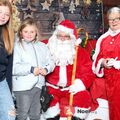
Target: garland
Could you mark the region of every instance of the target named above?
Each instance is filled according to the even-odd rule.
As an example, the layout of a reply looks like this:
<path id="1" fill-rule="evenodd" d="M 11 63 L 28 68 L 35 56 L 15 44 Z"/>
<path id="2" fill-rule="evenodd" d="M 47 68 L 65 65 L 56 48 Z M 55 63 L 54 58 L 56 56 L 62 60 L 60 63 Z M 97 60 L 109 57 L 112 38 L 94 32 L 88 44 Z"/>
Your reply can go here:
<path id="1" fill-rule="evenodd" d="M 11 2 L 13 11 L 13 26 L 15 33 L 17 31 L 20 24 L 20 19 L 19 14 L 20 14 L 17 8 L 16 3 L 20 3 L 22 1 L 20 0 L 8 0 Z M 81 0 L 71 0 L 70 7 L 69 5 L 69 10 L 72 14 L 74 12 L 76 7 L 81 4 L 80 3 Z M 45 0 L 45 2 L 40 4 L 43 6 L 43 11 L 45 9 L 49 10 L 49 8 L 53 1 L 54 3 L 54 0 L 53 0 Z M 90 5 L 92 1 L 93 0 L 83 0 L 84 4 L 86 5 Z M 86 41 L 85 42 L 83 46 L 84 48 L 86 46 L 88 37 L 88 33 L 86 31 L 85 35 L 86 33 L 86 39 L 82 41 Z M 66 3 L 70 2 L 70 0 L 61 0 L 61 3 Z M 96 3 L 100 4 L 101 2 L 102 4 L 102 0 L 96 0 Z M 32 0 L 34 1 L 36 0 Z M 30 2 L 29 0 L 28 2 Z"/>

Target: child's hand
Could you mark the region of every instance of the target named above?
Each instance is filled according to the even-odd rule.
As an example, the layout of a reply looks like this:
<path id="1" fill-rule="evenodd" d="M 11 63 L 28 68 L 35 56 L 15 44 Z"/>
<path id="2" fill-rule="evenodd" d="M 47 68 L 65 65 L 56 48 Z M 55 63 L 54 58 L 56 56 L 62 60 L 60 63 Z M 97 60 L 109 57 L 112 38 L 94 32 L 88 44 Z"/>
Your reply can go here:
<path id="1" fill-rule="evenodd" d="M 39 68 L 38 67 L 34 67 L 34 72 L 32 73 L 36 76 L 39 75 Z"/>
<path id="2" fill-rule="evenodd" d="M 39 68 L 39 74 L 43 75 L 43 76 L 47 75 L 47 70 L 44 68 Z"/>

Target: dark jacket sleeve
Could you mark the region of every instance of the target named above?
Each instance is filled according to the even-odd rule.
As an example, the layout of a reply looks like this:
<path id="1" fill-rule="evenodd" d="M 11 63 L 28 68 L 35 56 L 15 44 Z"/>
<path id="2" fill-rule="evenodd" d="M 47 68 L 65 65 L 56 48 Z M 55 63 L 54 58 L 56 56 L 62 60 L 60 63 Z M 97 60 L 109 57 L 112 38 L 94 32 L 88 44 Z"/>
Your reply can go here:
<path id="1" fill-rule="evenodd" d="M 12 73 L 13 59 L 13 54 L 9 56 L 8 59 L 8 64 L 6 74 L 6 79 L 8 83 L 10 90 L 11 92 L 12 90 Z"/>

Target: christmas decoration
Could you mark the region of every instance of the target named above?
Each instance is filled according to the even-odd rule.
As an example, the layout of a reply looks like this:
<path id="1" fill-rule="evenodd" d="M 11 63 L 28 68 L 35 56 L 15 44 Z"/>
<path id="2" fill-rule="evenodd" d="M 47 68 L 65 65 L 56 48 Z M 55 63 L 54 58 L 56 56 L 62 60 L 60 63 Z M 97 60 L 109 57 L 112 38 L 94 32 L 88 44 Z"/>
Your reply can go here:
<path id="1" fill-rule="evenodd" d="M 50 11 L 49 10 L 49 8 L 51 5 L 51 3 L 49 3 L 46 1 L 43 3 L 40 4 L 44 7 L 41 9 L 46 10 Z"/>
<path id="2" fill-rule="evenodd" d="M 60 22 L 65 19 L 69 19 L 73 21 L 76 25 L 76 27 L 82 28 L 86 28 L 89 33 L 89 39 L 96 39 L 103 33 L 104 29 L 103 30 L 104 25 L 102 20 L 102 10 L 103 8 L 102 0 L 60 0 L 10 0 L 12 4 L 15 3 L 13 8 L 14 10 L 14 15 L 13 15 L 15 27 L 13 28 L 17 29 L 18 25 L 18 22 L 19 24 L 21 19 L 21 21 L 26 17 L 33 17 L 37 23 L 39 27 L 39 28 L 42 32 L 43 36 L 44 35 L 46 34 L 45 38 L 48 38 Z M 85 42 L 85 33 L 81 32 L 79 33 L 84 34 L 83 42 L 84 40 Z M 17 23 L 16 20 L 19 19 L 19 20 Z"/>
<path id="3" fill-rule="evenodd" d="M 91 0 L 83 0 L 84 4 L 86 5 L 90 5 L 91 4 Z"/>
<path id="4" fill-rule="evenodd" d="M 75 10 L 75 5 L 73 1 L 71 1 L 69 9 L 69 10 L 72 14 Z"/>
<path id="5" fill-rule="evenodd" d="M 97 0 L 98 5 L 99 4 L 102 3 L 102 0 Z"/>
<path id="6" fill-rule="evenodd" d="M 33 12 L 37 11 L 36 10 L 36 9 L 32 7 L 31 2 L 32 1 L 28 0 L 28 3 L 26 8 L 22 8 L 24 15 L 24 19 L 28 17 L 33 17 Z"/>
<path id="7" fill-rule="evenodd" d="M 73 12 L 76 10 L 76 6 L 77 8 L 80 4 L 80 2 L 83 3 L 84 6 L 90 6 L 93 1 L 91 0 L 60 0 L 59 3 L 64 7 L 65 6 L 69 6 L 69 10 L 71 13 L 75 13 Z M 45 0 L 42 4 L 41 2 L 42 8 L 43 6 L 42 10 L 48 10 L 49 12 L 49 7 L 53 4 L 51 3 L 55 0 Z M 96 0 L 97 5 L 98 4 L 102 3 L 102 0 Z"/>
<path id="8" fill-rule="evenodd" d="M 69 1 L 67 0 L 63 0 L 61 1 L 67 3 Z"/>
<path id="9" fill-rule="evenodd" d="M 76 8 L 79 4 L 80 6 L 80 0 L 75 0 L 75 2 Z"/>
<path id="10" fill-rule="evenodd" d="M 47 0 L 47 1 L 50 5 L 54 0 Z"/>

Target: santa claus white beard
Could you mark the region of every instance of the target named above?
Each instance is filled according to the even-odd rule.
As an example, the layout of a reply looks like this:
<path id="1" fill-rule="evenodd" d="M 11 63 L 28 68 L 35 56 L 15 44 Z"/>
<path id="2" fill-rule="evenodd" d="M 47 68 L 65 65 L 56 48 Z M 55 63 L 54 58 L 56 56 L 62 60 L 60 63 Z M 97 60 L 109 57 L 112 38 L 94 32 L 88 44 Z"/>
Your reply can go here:
<path id="1" fill-rule="evenodd" d="M 57 44 L 53 46 L 56 47 L 52 49 L 54 49 L 53 52 L 54 50 L 53 54 L 52 52 L 53 58 L 57 66 L 65 66 L 69 64 L 73 64 L 74 57 L 75 53 L 75 51 L 73 43 L 69 40 L 63 41 L 59 40 L 58 39 L 56 43 L 53 44 Z"/>

